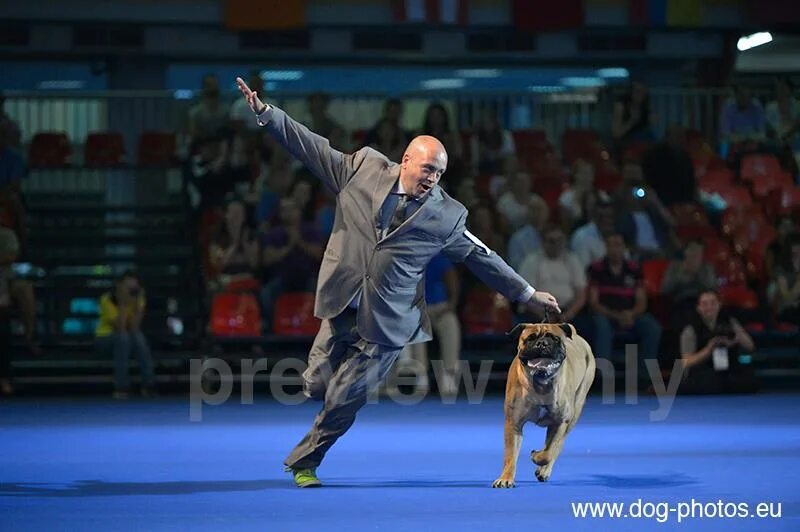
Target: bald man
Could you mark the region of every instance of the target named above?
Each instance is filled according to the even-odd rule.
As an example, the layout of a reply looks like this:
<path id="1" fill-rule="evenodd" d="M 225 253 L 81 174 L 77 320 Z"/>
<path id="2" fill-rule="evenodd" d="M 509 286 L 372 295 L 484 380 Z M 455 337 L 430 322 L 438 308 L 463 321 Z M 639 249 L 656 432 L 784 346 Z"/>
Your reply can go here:
<path id="1" fill-rule="evenodd" d="M 465 228 L 467 209 L 437 186 L 449 163 L 442 143 L 432 136 L 419 136 L 411 141 L 398 165 L 373 149 L 365 148 L 348 155 L 331 148 L 327 139 L 318 136 L 274 106 L 264 104 L 240 77 L 236 81 L 259 123 L 337 196 L 334 227 L 320 267 L 314 314 L 323 321 L 308 356 L 308 368 L 303 374 L 305 396 L 325 401 L 310 430 L 284 461 L 299 487 L 321 486 L 315 471 L 330 446 L 351 427 L 358 410 L 366 403 L 368 393 L 380 384 L 405 345 L 431 340 L 431 323 L 426 312 L 423 275 L 428 262 L 441 251 L 453 262 L 462 262 L 484 282 L 513 301 L 530 302 L 561 312 L 553 295 L 535 290 L 499 257 Z"/>

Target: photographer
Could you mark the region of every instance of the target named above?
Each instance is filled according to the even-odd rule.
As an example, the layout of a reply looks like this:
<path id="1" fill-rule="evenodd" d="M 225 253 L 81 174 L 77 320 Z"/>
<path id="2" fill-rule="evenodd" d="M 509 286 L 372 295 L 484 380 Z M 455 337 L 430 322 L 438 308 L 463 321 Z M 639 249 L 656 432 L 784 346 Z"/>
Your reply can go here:
<path id="1" fill-rule="evenodd" d="M 751 367 L 739 364 L 740 349 L 751 353 L 755 348 L 753 340 L 736 319 L 730 316 L 721 306 L 719 294 L 712 290 L 706 290 L 699 295 L 697 305 L 697 315 L 693 322 L 684 328 L 680 337 L 681 356 L 684 362 L 686 371 L 680 389 L 681 393 L 698 394 L 731 393 L 745 393 L 757 391 L 757 384 Z"/>
<path id="2" fill-rule="evenodd" d="M 153 397 L 155 381 L 152 356 L 146 339 L 141 330 L 141 325 L 146 305 L 145 291 L 140 285 L 138 277 L 131 271 L 126 271 L 117 279 L 113 290 L 103 294 L 99 301 L 100 314 L 96 332 L 96 340 L 98 348 L 105 353 L 113 355 L 114 365 L 115 398 L 124 399 L 128 397 L 130 382 L 128 363 L 131 353 L 135 355 L 140 366 L 142 384 L 141 392 L 144 397 Z"/>

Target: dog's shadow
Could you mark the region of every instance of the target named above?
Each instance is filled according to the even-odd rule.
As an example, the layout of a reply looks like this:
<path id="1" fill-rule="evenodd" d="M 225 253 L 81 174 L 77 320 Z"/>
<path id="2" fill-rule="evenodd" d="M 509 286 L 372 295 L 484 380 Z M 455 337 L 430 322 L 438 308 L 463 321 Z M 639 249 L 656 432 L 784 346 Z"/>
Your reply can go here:
<path id="1" fill-rule="evenodd" d="M 683 474 L 666 474 L 661 476 L 647 475 L 593 475 L 588 478 L 577 480 L 549 481 L 547 484 L 558 486 L 589 486 L 602 487 L 616 489 L 649 489 L 682 487 L 697 484 L 698 480 Z"/>

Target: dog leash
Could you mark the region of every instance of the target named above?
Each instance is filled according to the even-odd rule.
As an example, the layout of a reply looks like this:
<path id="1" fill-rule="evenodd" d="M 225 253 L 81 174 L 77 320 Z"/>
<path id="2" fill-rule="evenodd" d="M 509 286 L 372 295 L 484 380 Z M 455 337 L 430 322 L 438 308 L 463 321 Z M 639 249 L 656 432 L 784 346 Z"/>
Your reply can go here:
<path id="1" fill-rule="evenodd" d="M 541 322 L 542 324 L 546 324 L 550 322 L 549 319 L 550 318 L 549 311 L 549 307 L 544 307 L 544 316 Z"/>

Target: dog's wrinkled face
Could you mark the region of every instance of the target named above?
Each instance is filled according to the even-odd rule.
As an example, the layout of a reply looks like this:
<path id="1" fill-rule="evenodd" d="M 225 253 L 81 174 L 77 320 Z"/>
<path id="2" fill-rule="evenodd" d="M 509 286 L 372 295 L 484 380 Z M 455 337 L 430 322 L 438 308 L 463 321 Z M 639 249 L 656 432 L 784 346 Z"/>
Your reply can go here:
<path id="1" fill-rule="evenodd" d="M 540 383 L 549 382 L 556 374 L 561 367 L 566 357 L 565 338 L 572 338 L 572 328 L 568 325 L 536 324 L 520 324 L 510 332 L 514 333 L 520 326 L 524 327 L 520 335 L 518 345 L 518 357 L 531 378 Z"/>

